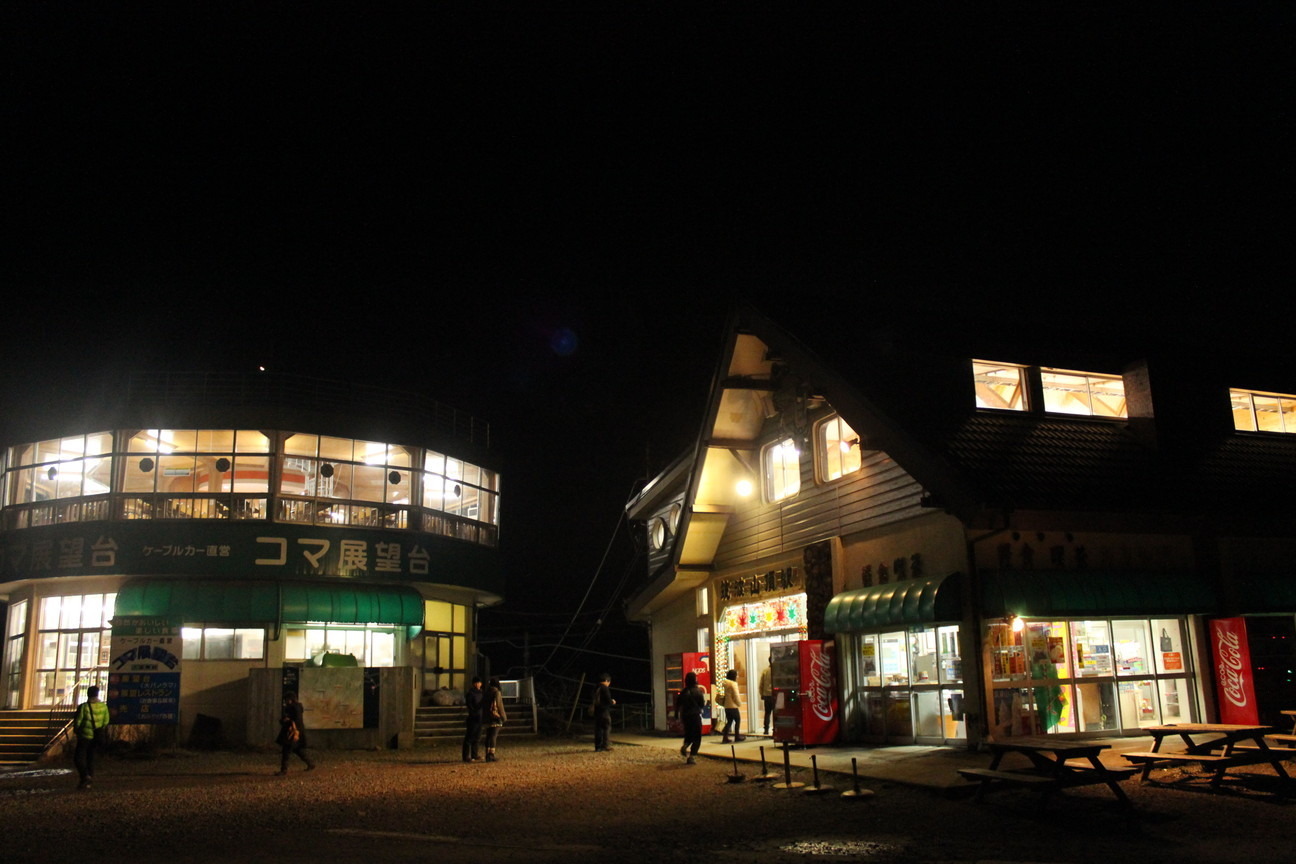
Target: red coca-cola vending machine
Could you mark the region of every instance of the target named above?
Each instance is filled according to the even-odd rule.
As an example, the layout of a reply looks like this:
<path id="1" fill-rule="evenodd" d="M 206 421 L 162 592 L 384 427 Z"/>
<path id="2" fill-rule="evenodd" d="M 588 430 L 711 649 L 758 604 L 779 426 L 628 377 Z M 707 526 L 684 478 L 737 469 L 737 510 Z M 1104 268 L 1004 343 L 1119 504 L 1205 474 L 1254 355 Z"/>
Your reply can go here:
<path id="1" fill-rule="evenodd" d="M 1256 725 L 1260 721 L 1246 621 L 1242 618 L 1213 619 L 1210 623 L 1214 678 L 1217 690 L 1220 722 L 1231 724 Z"/>
<path id="2" fill-rule="evenodd" d="M 708 703 L 703 713 L 702 724 L 704 734 L 709 733 L 712 725 L 710 699 L 712 688 L 711 666 L 709 653 L 701 652 L 684 652 L 665 656 L 665 684 L 667 703 L 667 729 L 676 734 L 683 734 L 683 727 L 674 715 L 675 697 L 683 689 L 686 673 L 691 672 L 696 674 L 698 684 L 708 696 Z"/>
<path id="3" fill-rule="evenodd" d="M 775 741 L 811 746 L 836 742 L 840 729 L 840 713 L 835 680 L 835 653 L 833 641 L 804 640 L 770 645 L 771 669 L 771 682 L 775 700 L 773 735 Z"/>

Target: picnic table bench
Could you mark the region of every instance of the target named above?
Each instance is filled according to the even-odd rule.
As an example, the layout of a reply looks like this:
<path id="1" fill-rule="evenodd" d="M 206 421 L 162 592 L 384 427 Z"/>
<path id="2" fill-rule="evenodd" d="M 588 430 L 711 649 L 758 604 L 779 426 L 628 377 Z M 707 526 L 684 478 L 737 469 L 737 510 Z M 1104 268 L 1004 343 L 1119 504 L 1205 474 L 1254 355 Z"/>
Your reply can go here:
<path id="1" fill-rule="evenodd" d="M 1296 752 L 1296 748 L 1273 748 L 1265 739 L 1275 735 L 1273 727 L 1260 725 L 1192 723 L 1148 727 L 1142 730 L 1155 739 L 1151 751 L 1136 751 L 1122 754 L 1125 759 L 1140 766 L 1140 782 L 1145 782 L 1153 769 L 1185 764 L 1193 764 L 1211 772 L 1210 786 L 1216 789 L 1231 768 L 1265 763 L 1270 764 L 1284 781 L 1291 780 L 1280 762 Z M 1164 739 L 1178 736 L 1186 746 L 1184 751 L 1162 751 Z"/>
<path id="2" fill-rule="evenodd" d="M 1099 758 L 1102 751 L 1111 747 L 1107 743 L 1074 739 L 1063 739 L 1046 736 L 1023 736 L 990 743 L 993 759 L 987 768 L 969 768 L 957 769 L 961 776 L 979 783 L 976 794 L 979 800 L 989 788 L 1018 786 L 1032 788 L 1046 796 L 1060 789 L 1104 783 L 1123 804 L 1129 802 L 1118 782 L 1137 772 L 1136 768 L 1113 767 L 1104 765 Z M 1010 752 L 1025 756 L 1030 765 L 1012 769 L 1000 769 L 1003 760 Z"/>

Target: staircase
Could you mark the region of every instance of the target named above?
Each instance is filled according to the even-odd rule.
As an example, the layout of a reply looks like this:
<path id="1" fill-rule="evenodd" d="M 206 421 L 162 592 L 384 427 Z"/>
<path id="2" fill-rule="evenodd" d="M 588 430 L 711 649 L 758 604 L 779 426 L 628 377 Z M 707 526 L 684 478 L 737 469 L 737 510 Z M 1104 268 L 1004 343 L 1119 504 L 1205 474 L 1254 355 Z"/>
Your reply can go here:
<path id="1" fill-rule="evenodd" d="M 31 765 L 40 759 L 51 740 L 73 718 L 74 710 L 51 711 L 47 708 L 36 710 L 0 710 L 0 769 Z"/>
<path id="2" fill-rule="evenodd" d="M 416 709 L 414 732 L 416 746 L 444 743 L 461 742 L 465 733 L 465 709 L 462 705 L 452 706 L 424 706 Z M 499 733 L 503 736 L 536 735 L 535 719 L 530 704 L 506 704 L 506 712 L 509 718 Z"/>

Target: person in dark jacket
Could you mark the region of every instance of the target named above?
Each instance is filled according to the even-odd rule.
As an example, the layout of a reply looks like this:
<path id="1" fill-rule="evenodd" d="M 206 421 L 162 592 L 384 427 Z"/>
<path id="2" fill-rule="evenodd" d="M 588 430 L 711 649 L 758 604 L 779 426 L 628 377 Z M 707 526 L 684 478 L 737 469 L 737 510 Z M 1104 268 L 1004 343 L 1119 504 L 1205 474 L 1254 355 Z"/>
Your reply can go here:
<path id="1" fill-rule="evenodd" d="M 462 758 L 464 762 L 472 762 L 479 761 L 479 746 L 483 725 L 483 716 L 487 695 L 483 690 L 483 683 L 481 677 L 473 676 L 471 685 L 465 694 L 465 705 L 467 713 L 465 735 L 462 748 Z"/>
<path id="2" fill-rule="evenodd" d="M 687 758 L 687 764 L 695 764 L 702 740 L 702 718 L 706 703 L 706 695 L 697 682 L 697 678 L 695 672 L 688 672 L 685 678 L 685 685 L 676 698 L 675 712 L 676 718 L 682 723 L 684 732 L 683 744 L 680 749 L 680 755 Z"/>
<path id="3" fill-rule="evenodd" d="M 98 698 L 99 690 L 98 686 L 90 686 L 87 690 L 87 700 L 79 706 L 75 715 L 73 727 L 76 737 L 76 744 L 74 754 L 74 762 L 80 778 L 79 788 L 89 788 L 92 784 L 94 773 L 94 757 L 99 737 L 96 733 L 110 725 L 110 717 L 108 707 Z"/>
<path id="4" fill-rule="evenodd" d="M 303 707 L 297 699 L 297 693 L 290 691 L 284 695 L 280 732 L 275 741 L 281 746 L 281 768 L 277 776 L 287 775 L 290 755 L 294 753 L 306 764 L 306 771 L 311 771 L 317 766 L 306 754 L 306 732 L 304 724 Z"/>
<path id="5" fill-rule="evenodd" d="M 486 730 L 486 762 L 497 762 L 496 744 L 501 730 L 507 720 L 501 686 L 498 679 L 492 678 L 489 683 L 486 696 L 482 708 L 482 722 Z"/>
<path id="6" fill-rule="evenodd" d="M 594 736 L 595 752 L 602 752 L 610 751 L 609 740 L 611 724 L 611 709 L 616 703 L 610 692 L 611 674 L 602 672 L 593 700 Z"/>

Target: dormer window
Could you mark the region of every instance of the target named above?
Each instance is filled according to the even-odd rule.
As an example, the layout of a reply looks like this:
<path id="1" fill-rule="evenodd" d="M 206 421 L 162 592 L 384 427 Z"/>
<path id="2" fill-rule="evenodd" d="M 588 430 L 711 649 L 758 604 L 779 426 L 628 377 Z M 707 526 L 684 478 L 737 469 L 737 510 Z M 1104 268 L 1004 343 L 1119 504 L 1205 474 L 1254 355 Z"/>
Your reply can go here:
<path id="1" fill-rule="evenodd" d="M 1109 418 L 1124 418 L 1128 416 L 1122 376 L 977 360 L 973 360 L 973 375 L 977 409 L 1029 411 Z"/>
<path id="2" fill-rule="evenodd" d="M 1044 410 L 1049 412 L 1101 417 L 1123 418 L 1128 416 L 1127 412 L 1123 378 L 1116 376 L 1044 368 L 1040 370 L 1044 401 Z"/>
<path id="3" fill-rule="evenodd" d="M 977 408 L 1023 411 L 1027 410 L 1025 368 L 1017 365 L 974 360 L 973 364 L 976 398 Z"/>
<path id="4" fill-rule="evenodd" d="M 1241 431 L 1251 431 L 1296 434 L 1296 396 L 1291 395 L 1231 389 L 1230 396 L 1235 429 Z"/>

